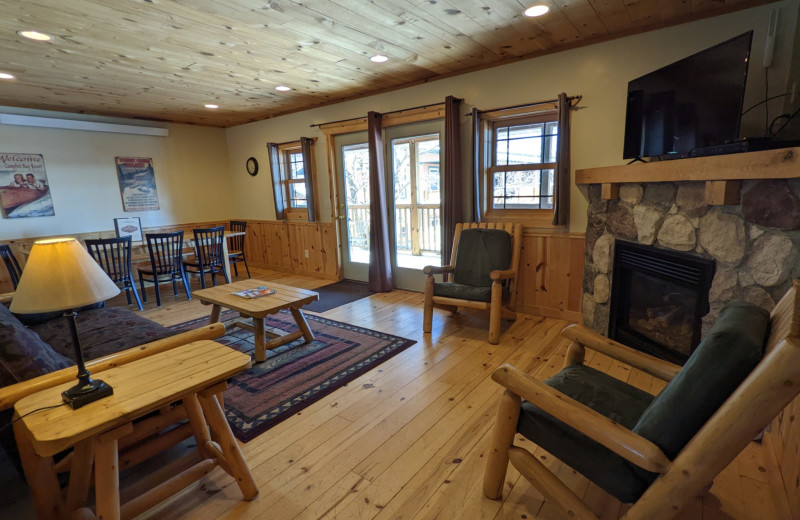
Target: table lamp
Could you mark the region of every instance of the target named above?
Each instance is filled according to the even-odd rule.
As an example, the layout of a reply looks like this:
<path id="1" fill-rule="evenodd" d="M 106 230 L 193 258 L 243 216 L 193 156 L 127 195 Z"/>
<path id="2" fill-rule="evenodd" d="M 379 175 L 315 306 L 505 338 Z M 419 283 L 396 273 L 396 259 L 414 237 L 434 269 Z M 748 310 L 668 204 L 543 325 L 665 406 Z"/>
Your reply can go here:
<path id="1" fill-rule="evenodd" d="M 63 400 L 75 409 L 112 394 L 112 387 L 100 380 L 93 380 L 85 366 L 77 330 L 75 309 L 109 299 L 119 293 L 119 289 L 75 238 L 61 238 L 38 241 L 34 243 L 9 309 L 14 313 L 25 314 L 64 311 L 64 316 L 70 327 L 78 370 L 78 384 L 62 393 Z"/>

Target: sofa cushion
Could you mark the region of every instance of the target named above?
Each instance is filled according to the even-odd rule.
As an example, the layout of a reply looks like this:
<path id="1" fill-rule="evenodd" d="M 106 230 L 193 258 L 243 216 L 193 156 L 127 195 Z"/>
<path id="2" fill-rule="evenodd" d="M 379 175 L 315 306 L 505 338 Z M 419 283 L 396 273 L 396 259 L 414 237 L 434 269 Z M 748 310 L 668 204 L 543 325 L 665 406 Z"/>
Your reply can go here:
<path id="1" fill-rule="evenodd" d="M 55 311 L 51 312 L 28 314 L 14 314 L 15 317 L 22 323 L 27 326 L 37 325 L 51 320 L 63 317 L 64 311 Z M 80 308 L 75 311 L 79 313 L 87 310 L 103 308 L 106 302 L 102 301 L 97 303 L 88 305 Z"/>
<path id="2" fill-rule="evenodd" d="M 490 287 L 492 283 L 489 273 L 494 270 L 504 270 L 510 267 L 512 252 L 512 237 L 507 231 L 495 229 L 474 228 L 462 230 L 459 239 L 453 276 L 453 281 L 458 284 L 482 287 Z"/>
<path id="3" fill-rule="evenodd" d="M 100 309 L 90 310 L 78 314 L 76 322 L 84 360 L 88 361 L 176 334 L 176 332 L 140 316 L 125 307 L 108 307 Z M 30 327 L 57 352 L 71 359 L 75 356 L 68 323 L 63 317 Z"/>
<path id="4" fill-rule="evenodd" d="M 35 333 L 24 326 L 4 305 L 0 305 L 0 386 L 6 386 L 30 379 L 74 364 L 71 360 L 56 352 Z"/>

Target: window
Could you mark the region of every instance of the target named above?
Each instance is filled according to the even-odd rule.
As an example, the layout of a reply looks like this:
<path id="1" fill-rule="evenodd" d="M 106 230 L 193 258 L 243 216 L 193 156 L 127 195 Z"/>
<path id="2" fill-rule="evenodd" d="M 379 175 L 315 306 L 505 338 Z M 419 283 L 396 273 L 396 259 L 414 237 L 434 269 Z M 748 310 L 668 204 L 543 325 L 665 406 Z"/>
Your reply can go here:
<path id="1" fill-rule="evenodd" d="M 314 208 L 318 207 L 316 190 L 314 189 L 315 173 L 314 146 L 315 139 L 301 138 L 301 140 L 281 144 L 267 143 L 270 153 L 270 166 L 272 171 L 273 189 L 275 200 L 276 218 L 280 219 L 315 221 L 315 215 Z M 305 147 L 307 151 L 304 153 L 304 142 L 309 143 Z"/>
<path id="2" fill-rule="evenodd" d="M 488 220 L 518 219 L 522 218 L 535 220 L 534 224 L 549 225 L 553 215 L 554 194 L 558 135 L 557 111 L 522 114 L 516 111 L 513 115 L 505 115 L 501 112 L 482 115 L 482 196 L 484 217 Z"/>
<path id="3" fill-rule="evenodd" d="M 304 209 L 308 207 L 305 179 L 305 171 L 302 152 L 299 148 L 297 149 L 287 149 L 282 151 L 282 181 L 287 210 L 296 209 Z"/>

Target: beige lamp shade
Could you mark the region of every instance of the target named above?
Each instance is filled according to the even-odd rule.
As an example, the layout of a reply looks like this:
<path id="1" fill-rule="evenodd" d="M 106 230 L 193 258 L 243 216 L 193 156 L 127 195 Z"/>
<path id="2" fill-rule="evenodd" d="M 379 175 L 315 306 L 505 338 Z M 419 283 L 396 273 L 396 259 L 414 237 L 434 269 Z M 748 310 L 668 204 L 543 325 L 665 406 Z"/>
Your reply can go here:
<path id="1" fill-rule="evenodd" d="M 32 249 L 10 306 L 12 312 L 20 314 L 38 313 L 73 309 L 106 300 L 118 294 L 120 290 L 75 238 L 62 238 L 34 242 Z"/>

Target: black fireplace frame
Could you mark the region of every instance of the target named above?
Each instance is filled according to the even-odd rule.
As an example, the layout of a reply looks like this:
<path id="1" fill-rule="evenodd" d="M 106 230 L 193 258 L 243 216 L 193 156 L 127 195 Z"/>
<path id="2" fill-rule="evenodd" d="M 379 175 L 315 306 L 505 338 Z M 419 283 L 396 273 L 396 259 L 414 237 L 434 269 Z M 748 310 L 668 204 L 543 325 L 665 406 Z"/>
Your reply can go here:
<path id="1" fill-rule="evenodd" d="M 700 341 L 702 317 L 709 312 L 708 296 L 715 272 L 716 265 L 713 260 L 691 253 L 674 251 L 623 240 L 615 239 L 615 246 L 609 324 L 609 338 L 647 353 L 677 364 L 683 365 L 689 357 L 665 346 L 628 326 L 631 293 L 630 289 L 631 279 L 634 270 L 686 288 L 694 292 L 696 296 L 695 306 L 694 327 L 691 346 L 692 352 Z"/>

